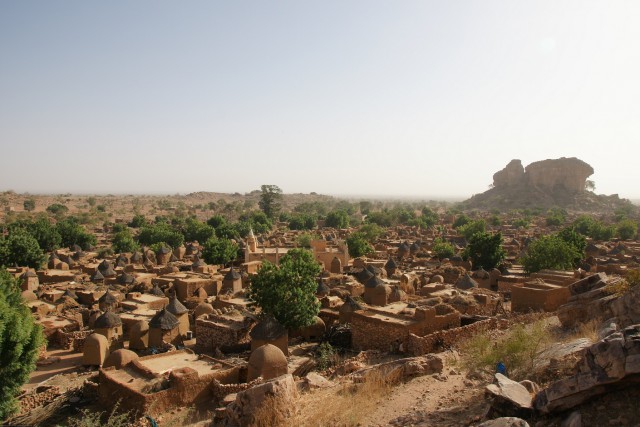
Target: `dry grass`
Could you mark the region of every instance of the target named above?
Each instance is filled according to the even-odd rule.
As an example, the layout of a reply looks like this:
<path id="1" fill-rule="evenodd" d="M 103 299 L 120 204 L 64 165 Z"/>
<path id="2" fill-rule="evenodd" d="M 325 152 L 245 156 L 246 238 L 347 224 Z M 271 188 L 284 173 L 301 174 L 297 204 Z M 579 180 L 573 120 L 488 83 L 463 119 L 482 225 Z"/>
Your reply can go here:
<path id="1" fill-rule="evenodd" d="M 375 410 L 380 399 L 391 391 L 395 382 L 384 378 L 380 372 L 372 371 L 367 374 L 362 382 L 357 383 L 347 382 L 328 389 L 320 389 L 299 396 L 294 403 L 295 410 L 293 414 L 284 403 L 272 398 L 266 401 L 256 413 L 252 426 L 259 427 L 287 426 L 314 427 L 344 427 L 361 425 L 364 419 Z"/>

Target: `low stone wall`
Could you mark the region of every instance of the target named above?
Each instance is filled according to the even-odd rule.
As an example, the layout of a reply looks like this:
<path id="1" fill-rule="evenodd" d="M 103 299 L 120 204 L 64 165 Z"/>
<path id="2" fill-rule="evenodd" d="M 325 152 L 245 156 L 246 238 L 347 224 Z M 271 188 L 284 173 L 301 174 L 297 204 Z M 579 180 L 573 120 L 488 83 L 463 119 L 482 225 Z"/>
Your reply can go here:
<path id="1" fill-rule="evenodd" d="M 506 329 L 510 322 L 506 320 L 499 320 L 494 318 L 481 321 L 466 326 L 438 331 L 428 335 L 421 337 L 414 334 L 409 334 L 403 345 L 404 350 L 409 354 L 416 356 L 438 352 L 450 347 L 463 339 L 468 339 L 482 331 L 490 329 Z"/>
<path id="2" fill-rule="evenodd" d="M 212 321 L 200 318 L 196 322 L 195 333 L 196 331 L 196 350 L 199 352 L 208 352 L 212 351 L 216 348 L 235 346 L 239 344 L 245 344 L 250 342 L 249 332 L 249 328 L 236 329 L 231 327 L 225 327 L 225 325 L 217 324 Z"/>
<path id="3" fill-rule="evenodd" d="M 63 332 L 65 331 L 58 330 L 56 337 L 57 344 L 62 348 L 68 349 L 72 349 L 76 352 L 82 352 L 83 348 L 84 342 L 88 336 L 94 332 L 93 330 L 81 331 Z"/>
<path id="4" fill-rule="evenodd" d="M 20 406 L 20 414 L 23 414 L 27 413 L 35 408 L 42 406 L 52 401 L 61 394 L 59 387 L 53 386 L 48 387 L 39 387 L 19 398 Z"/>
<path id="5" fill-rule="evenodd" d="M 248 383 L 224 384 L 215 379 L 211 384 L 211 391 L 213 399 L 219 401 L 223 399 L 227 395 L 240 392 L 246 390 L 255 386 L 262 383 L 263 379 L 260 377 Z"/>
<path id="6" fill-rule="evenodd" d="M 372 318 L 360 315 L 354 315 L 351 320 L 352 328 L 352 347 L 357 350 L 365 350 L 372 349 L 384 351 L 397 351 L 400 347 L 401 343 L 405 341 L 410 332 L 407 326 L 384 321 L 380 319 Z"/>

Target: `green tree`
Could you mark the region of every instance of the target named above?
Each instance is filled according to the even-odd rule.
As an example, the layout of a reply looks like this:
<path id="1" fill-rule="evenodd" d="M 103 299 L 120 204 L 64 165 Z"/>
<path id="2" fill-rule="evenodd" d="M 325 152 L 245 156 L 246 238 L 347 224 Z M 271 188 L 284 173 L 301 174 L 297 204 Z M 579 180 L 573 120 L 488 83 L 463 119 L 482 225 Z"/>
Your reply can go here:
<path id="1" fill-rule="evenodd" d="M 381 227 L 374 223 L 368 223 L 363 225 L 362 225 L 358 231 L 369 243 L 373 243 L 379 238 L 383 231 Z"/>
<path id="2" fill-rule="evenodd" d="M 464 214 L 460 214 L 462 215 L 457 216 L 452 225 L 453 228 L 456 229 L 463 226 L 472 220 L 467 216 Z"/>
<path id="3" fill-rule="evenodd" d="M 87 202 L 90 207 L 94 207 L 96 204 L 96 198 L 92 196 L 86 199 Z"/>
<path id="4" fill-rule="evenodd" d="M 234 260 L 238 257 L 238 252 L 239 248 L 238 245 L 230 240 L 223 238 L 218 238 L 214 237 L 207 240 L 204 244 L 202 253 L 204 261 L 210 264 L 221 264 L 225 265 Z"/>
<path id="5" fill-rule="evenodd" d="M 15 398 L 23 384 L 27 381 L 31 372 L 35 369 L 37 357 L 44 340 L 41 327 L 35 323 L 31 313 L 22 300 L 20 289 L 16 282 L 6 270 L 0 270 L 0 376 L 2 380 L 0 384 L 0 420 L 4 420 L 18 409 Z"/>
<path id="6" fill-rule="evenodd" d="M 308 214 L 298 214 L 291 217 L 289 221 L 289 229 L 294 230 L 311 230 L 315 227 L 316 223 L 316 219 L 312 216 Z"/>
<path id="7" fill-rule="evenodd" d="M 558 237 L 570 245 L 575 249 L 575 257 L 573 261 L 573 266 L 576 266 L 585 256 L 585 251 L 587 244 L 585 237 L 579 233 L 577 233 L 572 227 L 568 227 L 557 233 Z"/>
<path id="8" fill-rule="evenodd" d="M 56 228 L 61 237 L 61 244 L 65 247 L 70 247 L 76 244 L 85 249 L 96 244 L 97 240 L 93 234 L 87 232 L 80 224 L 77 218 L 70 216 L 57 223 Z"/>
<path id="9" fill-rule="evenodd" d="M 140 214 L 136 214 L 128 224 L 128 226 L 134 228 L 138 228 L 142 227 L 147 224 L 146 217 Z"/>
<path id="10" fill-rule="evenodd" d="M 440 238 L 436 238 L 433 245 L 432 250 L 433 252 L 439 259 L 450 258 L 455 255 L 455 248 L 451 243 L 447 242 Z"/>
<path id="11" fill-rule="evenodd" d="M 130 252 L 134 252 L 138 250 L 139 246 L 134 239 L 130 231 L 127 229 L 121 231 L 114 234 L 112 241 L 112 249 L 117 253 Z"/>
<path id="12" fill-rule="evenodd" d="M 471 237 L 467 246 L 464 252 L 464 256 L 470 258 L 474 268 L 482 268 L 486 270 L 495 268 L 505 259 L 505 252 L 502 246 L 503 240 L 501 233 L 497 233 L 493 234 L 485 232 L 480 232 L 475 234 Z"/>
<path id="13" fill-rule="evenodd" d="M 56 203 L 49 205 L 46 209 L 46 211 L 54 215 L 60 215 L 65 213 L 69 211 L 68 207 L 62 204 L 58 203 Z"/>
<path id="14" fill-rule="evenodd" d="M 570 269 L 574 267 L 575 260 L 580 258 L 580 255 L 574 246 L 564 240 L 556 234 L 542 236 L 530 243 L 525 254 L 520 261 L 524 268 L 525 272 L 532 273 L 545 269 L 559 269 L 563 270 Z"/>
<path id="15" fill-rule="evenodd" d="M 349 216 L 347 212 L 342 210 L 337 210 L 328 213 L 325 220 L 325 226 L 330 227 L 336 228 L 340 228 L 340 229 L 349 227 Z"/>
<path id="16" fill-rule="evenodd" d="M 261 193 L 260 197 L 259 204 L 260 209 L 264 212 L 267 217 L 271 219 L 276 218 L 279 212 L 281 207 L 282 195 L 282 190 L 276 185 L 261 185 Z"/>
<path id="17" fill-rule="evenodd" d="M 23 203 L 24 210 L 30 212 L 34 210 L 36 205 L 35 199 L 31 198 L 27 198 Z"/>
<path id="18" fill-rule="evenodd" d="M 567 216 L 567 212 L 563 209 L 555 208 L 549 210 L 547 214 L 546 221 L 547 226 L 559 226 L 565 223 Z"/>
<path id="19" fill-rule="evenodd" d="M 207 220 L 207 224 L 214 228 L 214 229 L 218 229 L 220 227 L 228 224 L 227 219 L 223 216 L 218 214 L 213 216 Z"/>
<path id="20" fill-rule="evenodd" d="M 36 269 L 40 269 L 46 258 L 43 252 L 40 248 L 36 239 L 24 230 L 20 229 L 16 229 L 6 237 L 0 237 L 0 266 L 10 267 L 15 265 L 20 266 L 25 266 Z"/>
<path id="21" fill-rule="evenodd" d="M 46 216 L 40 216 L 34 220 L 19 220 L 10 224 L 8 227 L 10 232 L 17 229 L 21 229 L 27 232 L 38 241 L 38 244 L 43 251 L 51 251 L 60 247 L 62 242 L 62 238 L 57 230 L 56 226 L 52 224 Z"/>
<path id="22" fill-rule="evenodd" d="M 486 224 L 484 220 L 481 219 L 477 220 L 473 220 L 468 222 L 464 225 L 458 228 L 458 232 L 468 241 L 472 238 L 472 236 L 476 234 L 485 232 L 486 228 Z"/>
<path id="23" fill-rule="evenodd" d="M 356 257 L 365 256 L 370 254 L 374 252 L 374 250 L 365 237 L 362 233 L 358 232 L 353 232 L 346 240 L 348 251 L 351 257 Z"/>
<path id="24" fill-rule="evenodd" d="M 191 242 L 196 241 L 202 243 L 215 236 L 215 230 L 213 227 L 194 218 L 188 218 L 186 221 L 186 225 L 183 233 L 185 241 Z"/>
<path id="25" fill-rule="evenodd" d="M 621 239 L 626 240 L 632 239 L 637 233 L 637 229 L 638 227 L 636 222 L 629 219 L 624 219 L 618 223 L 617 228 L 617 234 Z"/>
<path id="26" fill-rule="evenodd" d="M 269 262 L 264 262 L 258 272 L 252 279 L 249 291 L 249 297 L 261 308 L 263 313 L 273 316 L 277 321 L 287 328 L 296 329 L 311 325 L 319 313 L 320 305 L 315 295 L 317 287 L 317 277 L 321 271 L 320 265 L 314 258 L 312 252 L 302 249 L 293 249 L 281 258 L 279 267 Z"/>
<path id="27" fill-rule="evenodd" d="M 144 226 L 141 230 L 137 240 L 142 244 L 147 245 L 151 245 L 155 243 L 165 242 L 172 247 L 178 247 L 183 244 L 184 240 L 182 233 L 173 228 L 170 224 L 164 223 L 160 223 Z"/>

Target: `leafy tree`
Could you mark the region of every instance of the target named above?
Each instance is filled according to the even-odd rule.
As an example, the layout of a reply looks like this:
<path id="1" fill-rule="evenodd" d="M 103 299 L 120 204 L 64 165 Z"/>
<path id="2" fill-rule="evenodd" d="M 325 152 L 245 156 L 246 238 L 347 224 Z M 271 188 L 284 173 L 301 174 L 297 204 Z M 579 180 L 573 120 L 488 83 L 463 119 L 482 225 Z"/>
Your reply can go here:
<path id="1" fill-rule="evenodd" d="M 585 183 L 585 189 L 589 191 L 595 191 L 596 185 L 595 187 L 595 182 L 592 180 L 586 180 Z"/>
<path id="2" fill-rule="evenodd" d="M 370 254 L 374 252 L 374 250 L 367 240 L 363 234 L 359 232 L 355 232 L 350 235 L 346 240 L 347 245 L 350 256 L 355 257 L 365 256 Z"/>
<path id="3" fill-rule="evenodd" d="M 6 237 L 0 237 L 0 266 L 8 267 L 13 265 L 22 266 L 27 266 L 31 268 L 38 269 L 42 266 L 46 258 L 43 252 L 40 248 L 36 239 L 24 230 L 20 229 L 16 229 Z"/>
<path id="4" fill-rule="evenodd" d="M 116 233 L 113 237 L 112 242 L 112 247 L 114 251 L 118 253 L 129 252 L 134 252 L 139 249 L 139 245 L 135 241 L 130 231 L 127 229 Z"/>
<path id="5" fill-rule="evenodd" d="M 165 223 L 158 223 L 156 224 L 144 226 L 141 230 L 138 236 L 138 240 L 141 244 L 150 245 L 161 242 L 165 242 L 172 247 L 178 247 L 184 243 L 184 236 L 170 225 Z"/>
<path id="6" fill-rule="evenodd" d="M 236 228 L 241 236 L 243 237 L 247 235 L 250 228 L 251 228 L 257 233 L 266 233 L 270 231 L 273 226 L 273 222 L 264 212 L 258 211 L 251 211 L 253 212 L 246 213 L 240 216 L 239 221 L 236 225 Z"/>
<path id="7" fill-rule="evenodd" d="M 298 246 L 305 248 L 311 248 L 311 244 L 312 240 L 320 238 L 319 237 L 319 236 L 315 234 L 307 233 L 302 233 L 296 238 L 296 242 Z"/>
<path id="8" fill-rule="evenodd" d="M 214 229 L 218 229 L 219 227 L 224 226 L 228 224 L 227 219 L 223 216 L 218 214 L 213 216 L 207 220 L 207 224 L 214 228 Z"/>
<path id="9" fill-rule="evenodd" d="M 34 322 L 32 314 L 23 302 L 19 286 L 6 270 L 0 270 L 0 375 L 2 379 L 0 387 L 0 420 L 5 419 L 17 410 L 15 398 L 23 384 L 27 381 L 31 372 L 35 369 L 37 357 L 44 340 L 41 327 Z"/>
<path id="10" fill-rule="evenodd" d="M 464 252 L 464 256 L 470 258 L 475 269 L 481 267 L 486 270 L 495 268 L 505 259 L 505 252 L 502 246 L 503 240 L 501 233 L 497 233 L 493 234 L 485 232 L 480 232 L 475 234 L 471 237 L 467 246 Z"/>
<path id="11" fill-rule="evenodd" d="M 96 198 L 92 196 L 90 198 L 89 196 L 86 200 L 89 206 L 94 207 L 96 204 Z"/>
<path id="12" fill-rule="evenodd" d="M 140 214 L 136 214 L 128 224 L 129 227 L 135 228 L 139 228 L 145 226 L 147 223 L 145 216 L 144 216 Z"/>
<path id="13" fill-rule="evenodd" d="M 85 249 L 92 245 L 95 245 L 97 241 L 96 237 L 92 234 L 87 232 L 80 224 L 77 218 L 73 217 L 68 217 L 56 224 L 56 228 L 61 237 L 62 240 L 61 244 L 65 247 L 70 247 L 76 244 Z"/>
<path id="14" fill-rule="evenodd" d="M 371 212 L 367 215 L 366 220 L 367 223 L 375 224 L 382 227 L 390 227 L 393 223 L 393 219 L 391 214 L 387 211 L 380 211 L 376 212 Z"/>
<path id="15" fill-rule="evenodd" d="M 36 205 L 35 199 L 31 198 L 27 199 L 23 202 L 23 204 L 24 210 L 30 212 L 34 210 Z"/>
<path id="16" fill-rule="evenodd" d="M 291 217 L 289 221 L 289 228 L 292 230 L 311 230 L 315 228 L 316 222 L 315 218 L 313 216 L 306 214 L 298 214 Z"/>
<path id="17" fill-rule="evenodd" d="M 363 225 L 362 225 L 358 231 L 369 243 L 373 243 L 379 238 L 383 231 L 381 227 L 374 223 L 368 223 Z"/>
<path id="18" fill-rule="evenodd" d="M 618 223 L 617 228 L 617 234 L 621 239 L 626 240 L 632 239 L 637 233 L 638 228 L 637 223 L 629 219 L 624 219 Z"/>
<path id="19" fill-rule="evenodd" d="M 54 215 L 60 215 L 65 213 L 69 211 L 68 207 L 62 204 L 58 203 L 56 203 L 49 205 L 46 209 L 46 211 Z"/>
<path id="20" fill-rule="evenodd" d="M 340 229 L 349 227 L 349 216 L 347 212 L 343 210 L 337 210 L 328 213 L 326 217 L 325 222 L 325 226 L 329 227 L 338 228 Z"/>
<path id="21" fill-rule="evenodd" d="M 549 226 L 557 226 L 561 225 L 565 222 L 567 217 L 567 212 L 563 209 L 555 208 L 549 210 L 546 219 L 546 224 Z"/>
<path id="22" fill-rule="evenodd" d="M 576 252 L 576 256 L 573 261 L 573 265 L 576 266 L 585 256 L 585 251 L 587 243 L 585 237 L 578 233 L 571 227 L 568 227 L 557 233 L 557 236 L 570 245 L 574 248 Z"/>
<path id="23" fill-rule="evenodd" d="M 229 239 L 237 239 L 241 236 L 247 236 L 251 227 L 249 223 L 238 223 L 237 225 L 233 225 L 226 223 L 221 225 L 215 229 L 216 235 L 218 238 Z"/>
<path id="24" fill-rule="evenodd" d="M 451 243 L 447 242 L 440 238 L 436 238 L 433 245 L 432 250 L 433 252 L 439 259 L 450 258 L 455 254 L 455 248 Z"/>
<path id="25" fill-rule="evenodd" d="M 455 220 L 452 225 L 453 228 L 456 229 L 465 225 L 471 221 L 471 218 L 470 218 L 464 214 L 460 214 Z"/>
<path id="26" fill-rule="evenodd" d="M 516 229 L 523 228 L 528 228 L 530 225 L 530 218 L 528 217 L 522 217 L 524 218 L 519 218 L 513 221 L 512 224 Z"/>
<path id="27" fill-rule="evenodd" d="M 273 316 L 277 321 L 287 328 L 296 329 L 311 325 L 319 313 L 320 305 L 315 296 L 317 285 L 316 279 L 321 271 L 320 265 L 314 258 L 312 252 L 302 249 L 293 249 L 281 258 L 279 267 L 269 262 L 264 262 L 258 272 L 252 279 L 249 291 L 249 297 L 261 308 L 263 313 Z"/>
<path id="28" fill-rule="evenodd" d="M 28 233 L 37 240 L 40 248 L 45 251 L 51 251 L 61 247 L 62 239 L 56 227 L 49 220 L 46 216 L 40 216 L 34 220 L 19 220 L 10 224 L 8 227 L 10 232 L 17 229 L 22 229 Z"/>
<path id="29" fill-rule="evenodd" d="M 371 211 L 372 207 L 372 202 L 370 201 L 365 200 L 359 202 L 359 207 L 361 214 L 366 215 Z"/>
<path id="30" fill-rule="evenodd" d="M 213 227 L 194 218 L 188 218 L 186 221 L 186 225 L 183 233 L 185 240 L 191 242 L 196 241 L 201 242 L 205 242 L 210 238 L 215 236 L 215 230 Z"/>
<path id="31" fill-rule="evenodd" d="M 570 269 L 574 267 L 575 260 L 580 258 L 580 255 L 574 246 L 564 240 L 556 234 L 542 236 L 530 243 L 524 256 L 520 261 L 527 273 L 533 273 L 545 269 Z"/>
<path id="32" fill-rule="evenodd" d="M 466 240 L 470 240 L 474 234 L 485 232 L 486 228 L 486 224 L 484 220 L 480 219 L 478 220 L 473 220 L 458 228 L 458 232 L 465 237 Z"/>
<path id="33" fill-rule="evenodd" d="M 205 261 L 210 264 L 221 264 L 225 265 L 234 260 L 238 257 L 238 252 L 239 248 L 238 245 L 230 240 L 222 238 L 217 238 L 213 237 L 206 241 L 203 246 L 202 256 Z"/>
<path id="34" fill-rule="evenodd" d="M 280 210 L 281 206 L 282 196 L 282 190 L 276 185 L 261 185 L 261 192 L 259 204 L 260 209 L 263 211 L 268 218 L 275 218 Z"/>

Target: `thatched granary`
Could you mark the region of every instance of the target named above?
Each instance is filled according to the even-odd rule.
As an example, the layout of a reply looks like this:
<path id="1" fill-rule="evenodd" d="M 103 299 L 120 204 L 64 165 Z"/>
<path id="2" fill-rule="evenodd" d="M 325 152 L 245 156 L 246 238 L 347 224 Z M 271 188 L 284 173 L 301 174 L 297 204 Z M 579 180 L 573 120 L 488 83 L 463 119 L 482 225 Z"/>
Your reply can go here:
<path id="1" fill-rule="evenodd" d="M 147 321 L 141 320 L 132 325 L 129 331 L 129 348 L 137 350 L 144 350 L 148 348 L 149 344 L 149 325 Z"/>
<path id="2" fill-rule="evenodd" d="M 265 344 L 252 351 L 248 363 L 248 373 L 247 381 L 252 381 L 259 377 L 268 380 L 288 373 L 288 363 L 285 354 L 277 346 L 269 344 Z"/>
<path id="3" fill-rule="evenodd" d="M 171 298 L 169 303 L 166 307 L 167 311 L 174 315 L 178 319 L 179 323 L 179 333 L 185 337 L 190 328 L 188 310 L 175 296 Z"/>
<path id="4" fill-rule="evenodd" d="M 118 301 L 108 290 L 98 299 L 99 309 L 102 311 L 112 310 L 116 308 L 118 305 Z"/>
<path id="5" fill-rule="evenodd" d="M 361 310 L 364 308 L 350 296 L 347 296 L 343 305 L 340 306 L 338 310 L 339 312 L 339 319 L 340 323 L 350 323 L 352 315 L 355 311 Z"/>
<path id="6" fill-rule="evenodd" d="M 96 333 L 104 335 L 109 341 L 118 337 L 122 337 L 123 332 L 122 322 L 119 315 L 109 310 L 97 317 L 93 325 L 94 330 Z"/>
<path id="7" fill-rule="evenodd" d="M 223 294 L 224 293 L 236 294 L 242 290 L 242 276 L 231 266 L 230 270 L 224 277 L 221 290 Z"/>
<path id="8" fill-rule="evenodd" d="M 387 277 L 391 277 L 396 272 L 398 267 L 396 262 L 392 259 L 394 258 L 389 257 L 389 258 L 386 263 L 385 262 L 384 268 L 387 274 Z"/>
<path id="9" fill-rule="evenodd" d="M 179 328 L 180 322 L 174 315 L 164 308 L 157 312 L 149 322 L 149 347 L 160 347 L 165 342 L 174 344 L 178 344 L 181 342 Z"/>

